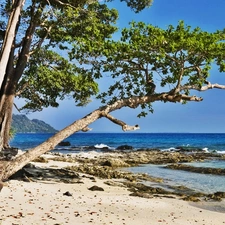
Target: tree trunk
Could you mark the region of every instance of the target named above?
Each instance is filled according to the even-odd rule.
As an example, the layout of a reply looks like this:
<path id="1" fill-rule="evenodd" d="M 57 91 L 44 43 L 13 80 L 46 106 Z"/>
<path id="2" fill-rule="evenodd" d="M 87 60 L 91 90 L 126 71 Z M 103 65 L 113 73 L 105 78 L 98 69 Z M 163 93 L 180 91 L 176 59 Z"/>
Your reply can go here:
<path id="1" fill-rule="evenodd" d="M 75 122 L 62 130 L 53 136 L 43 143 L 36 147 L 15 158 L 14 160 L 10 161 L 0 161 L 0 180 L 4 181 L 28 163 L 44 153 L 49 151 L 53 149 L 57 144 L 71 135 L 76 132 L 83 129 L 96 120 L 101 117 L 101 110 L 96 110 L 87 116 Z"/>
<path id="2" fill-rule="evenodd" d="M 19 20 L 19 17 L 25 0 L 16 0 L 13 6 L 12 7 L 12 12 L 10 13 L 10 17 L 8 22 L 7 29 L 5 33 L 5 35 L 2 48 L 1 50 L 0 59 L 0 87 L 1 89 L 4 78 L 6 70 L 11 49 L 14 39 L 16 31 L 16 27 Z"/>
<path id="3" fill-rule="evenodd" d="M 16 26 L 19 22 L 19 14 L 22 8 L 22 6 L 25 0 L 16 0 L 14 7 L 14 17 L 10 18 L 8 23 L 7 30 L 13 30 L 14 35 L 6 36 L 4 40 L 13 38 L 10 49 L 8 49 L 9 45 L 7 44 L 7 55 L 1 58 L 5 60 L 1 61 L 7 63 L 6 68 L 4 68 L 4 74 L 0 69 L 0 83 L 1 87 L 0 92 L 0 151 L 5 148 L 9 148 L 9 136 L 12 118 L 12 111 L 13 105 L 16 89 L 17 84 L 23 73 L 30 56 L 29 52 L 34 32 L 37 24 L 35 19 L 37 15 L 33 17 L 35 17 L 30 23 L 25 35 L 22 47 L 16 61 L 15 60 L 15 46 L 13 42 L 14 41 L 18 26 Z M 10 51 L 8 55 L 8 50 Z M 13 13 L 9 14 L 12 15 Z"/>
<path id="4" fill-rule="evenodd" d="M 25 0 L 13 0 L 12 10 L 9 18 L 1 51 L 0 56 L 0 151 L 6 148 L 9 148 L 9 136 L 12 118 L 12 111 L 17 81 L 18 81 L 20 73 L 17 77 L 16 75 L 14 67 L 14 43 L 19 21 L 20 14 Z"/>
<path id="5" fill-rule="evenodd" d="M 11 73 L 11 77 L 8 73 L 5 77 L 2 88 L 0 94 L 0 151 L 4 149 L 9 148 L 9 135 L 11 126 L 12 116 L 12 111 L 15 94 L 16 86 L 15 81 L 9 78 L 14 76 Z"/>
<path id="6" fill-rule="evenodd" d="M 1 98 L 0 103 L 0 104 L 3 103 L 3 107 L 1 111 L 1 115 L 0 132 L 0 141 L 1 139 L 0 147 L 0 151 L 2 150 L 10 147 L 9 144 L 9 137 L 11 124 L 12 118 L 12 109 L 14 97 L 14 95 L 5 96 L 7 95 L 5 95 Z"/>

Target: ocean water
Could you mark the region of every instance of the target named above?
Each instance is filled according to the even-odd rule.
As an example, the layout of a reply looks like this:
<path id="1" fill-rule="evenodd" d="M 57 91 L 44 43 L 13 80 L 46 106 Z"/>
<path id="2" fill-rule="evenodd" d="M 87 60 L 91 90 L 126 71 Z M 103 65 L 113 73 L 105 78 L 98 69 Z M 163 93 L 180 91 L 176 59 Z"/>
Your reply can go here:
<path id="1" fill-rule="evenodd" d="M 132 146 L 136 149 L 145 148 L 156 148 L 162 150 L 162 151 L 175 149 L 176 147 L 181 146 L 197 148 L 211 152 L 216 152 L 220 154 L 225 154 L 225 134 L 219 133 L 140 133 L 136 133 L 76 133 L 65 140 L 71 142 L 71 147 L 58 147 L 53 151 L 58 151 L 64 153 L 73 152 L 72 150 L 76 149 L 76 152 L 88 146 L 107 146 L 112 150 L 121 145 L 128 145 Z M 225 192 L 225 176 L 209 175 L 200 174 L 183 171 L 179 171 L 166 169 L 159 165 L 142 165 L 138 167 L 128 168 L 128 170 L 137 173 L 146 173 L 156 177 L 163 177 L 168 184 L 177 185 L 183 185 L 196 190 L 208 193 L 219 191 Z M 26 150 L 32 148 L 43 142 L 54 134 L 38 134 L 30 133 L 28 134 L 17 134 L 11 141 L 11 146 L 21 148 L 19 149 Z M 213 160 L 202 163 L 193 163 L 192 166 L 199 166 L 221 168 L 225 168 L 225 161 Z"/>
<path id="2" fill-rule="evenodd" d="M 167 150 L 175 148 L 179 146 L 188 146 L 196 148 L 204 149 L 210 151 L 215 151 L 225 153 L 225 134 L 221 133 L 203 133 L 205 134 L 197 133 L 136 133 L 78 133 L 74 134 L 65 140 L 70 142 L 72 146 L 80 147 L 87 146 L 91 146 L 103 144 L 108 146 L 113 149 L 114 149 L 121 145 L 132 145 L 135 149 L 144 148 L 157 148 L 163 150 Z M 17 147 L 21 149 L 28 149 L 36 146 L 46 140 L 54 134 L 47 134 L 25 133 L 27 134 L 18 133 L 11 141 L 11 146 Z"/>

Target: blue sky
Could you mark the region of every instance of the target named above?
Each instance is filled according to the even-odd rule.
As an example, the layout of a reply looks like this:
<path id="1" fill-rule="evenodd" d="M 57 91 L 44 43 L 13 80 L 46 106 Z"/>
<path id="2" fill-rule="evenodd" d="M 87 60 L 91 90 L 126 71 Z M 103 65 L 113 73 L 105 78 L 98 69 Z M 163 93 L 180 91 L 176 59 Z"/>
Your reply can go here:
<path id="1" fill-rule="evenodd" d="M 162 102 L 153 103 L 154 110 L 154 114 L 149 114 L 147 117 L 139 119 L 137 115 L 139 111 L 126 108 L 112 114 L 130 125 L 140 124 L 141 129 L 137 132 L 221 132 L 225 133 L 225 108 L 224 104 L 225 96 L 225 91 L 221 90 L 208 90 L 210 91 L 198 93 L 198 96 L 204 97 L 204 101 L 199 103 L 195 102 L 191 102 L 185 105 L 170 103 L 160 103 Z M 179 20 L 184 20 L 185 24 L 189 25 L 193 27 L 199 26 L 203 30 L 210 31 L 214 31 L 225 28 L 225 0 L 219 0 L 215 1 L 207 0 L 155 0 L 150 8 L 146 9 L 140 13 L 136 14 L 126 7 L 125 3 L 120 3 L 119 0 L 116 0 L 109 5 L 118 9 L 120 14 L 118 25 L 121 28 L 127 27 L 130 21 L 142 21 L 166 29 L 171 24 L 176 25 Z M 78 119 L 82 117 L 99 107 L 99 103 L 94 100 L 91 104 L 84 108 L 77 108 L 72 100 L 62 101 L 59 108 L 49 108 L 39 112 L 34 113 L 27 115 L 31 119 L 35 118 L 43 120 L 57 129 L 61 129 Z M 100 119 L 88 127 L 94 128 L 92 132 L 122 132 L 121 128 L 105 119 Z M 212 70 L 210 81 L 225 84 L 225 74 L 219 74 L 216 70 Z"/>

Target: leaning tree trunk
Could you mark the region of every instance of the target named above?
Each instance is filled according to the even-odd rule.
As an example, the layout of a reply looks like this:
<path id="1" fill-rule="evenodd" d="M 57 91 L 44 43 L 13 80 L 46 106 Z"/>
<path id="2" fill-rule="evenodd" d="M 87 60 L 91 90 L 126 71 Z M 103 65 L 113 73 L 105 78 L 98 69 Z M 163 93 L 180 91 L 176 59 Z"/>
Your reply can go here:
<path id="1" fill-rule="evenodd" d="M 81 130 L 85 131 L 89 130 L 87 126 L 102 117 L 104 117 L 117 124 L 121 126 L 124 131 L 130 130 L 134 130 L 139 129 L 138 125 L 130 126 L 108 114 L 113 111 L 118 110 L 124 107 L 137 108 L 140 104 L 158 101 L 180 102 L 181 100 L 196 101 L 202 101 L 202 99 L 195 96 L 177 95 L 173 95 L 166 93 L 161 93 L 159 94 L 155 94 L 151 96 L 145 96 L 139 97 L 137 96 L 129 98 L 123 99 L 117 101 L 111 105 L 107 105 L 96 110 L 65 128 L 38 146 L 28 151 L 17 157 L 11 161 L 0 161 L 0 181 L 3 181 L 7 179 L 16 172 L 28 163 L 35 159 L 37 157 L 55 148 L 57 144 L 71 135 L 76 132 Z"/>
<path id="2" fill-rule="evenodd" d="M 100 110 L 96 110 L 87 116 L 75 122 L 69 126 L 65 128 L 53 136 L 43 143 L 36 147 L 15 158 L 14 160 L 10 161 L 0 161 L 0 180 L 4 181 L 28 163 L 36 158 L 41 155 L 51 150 L 60 142 L 74 133 L 80 130 L 85 129 L 88 125 L 96 120 L 101 117 L 101 112 Z"/>
<path id="3" fill-rule="evenodd" d="M 0 181 L 3 181 L 7 179 L 16 172 L 24 166 L 39 156 L 55 148 L 56 145 L 74 133 L 80 131 L 80 130 L 85 131 L 89 131 L 88 125 L 92 123 L 102 117 L 106 117 L 113 122 L 121 126 L 122 126 L 123 130 L 132 130 L 136 129 L 136 126 L 128 126 L 123 122 L 109 115 L 109 112 L 117 110 L 125 106 L 132 107 L 130 108 L 135 108 L 139 105 L 139 101 L 142 101 L 141 97 L 138 101 L 130 101 L 130 99 L 119 100 L 113 104 L 103 107 L 101 107 L 79 120 L 73 123 L 51 137 L 49 139 L 38 146 L 28 151 L 17 157 L 11 161 L 0 161 Z M 147 100 L 150 97 L 146 97 Z"/>

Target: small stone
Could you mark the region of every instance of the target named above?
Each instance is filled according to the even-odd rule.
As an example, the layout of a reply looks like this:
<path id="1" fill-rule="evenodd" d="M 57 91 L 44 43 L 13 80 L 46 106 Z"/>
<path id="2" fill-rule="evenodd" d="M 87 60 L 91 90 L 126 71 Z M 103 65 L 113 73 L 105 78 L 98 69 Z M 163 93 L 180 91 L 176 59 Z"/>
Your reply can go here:
<path id="1" fill-rule="evenodd" d="M 63 194 L 63 195 L 68 196 L 72 196 L 72 194 L 68 191 L 64 193 Z"/>
<path id="2" fill-rule="evenodd" d="M 99 187 L 95 185 L 93 186 L 87 190 L 96 191 L 103 191 L 105 190 L 101 187 Z"/>

